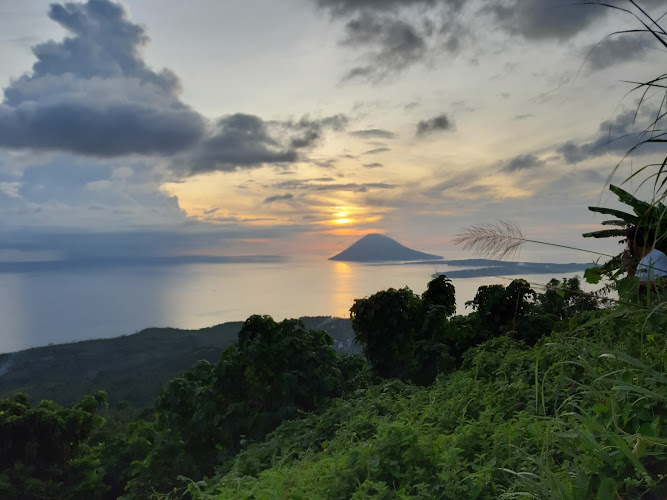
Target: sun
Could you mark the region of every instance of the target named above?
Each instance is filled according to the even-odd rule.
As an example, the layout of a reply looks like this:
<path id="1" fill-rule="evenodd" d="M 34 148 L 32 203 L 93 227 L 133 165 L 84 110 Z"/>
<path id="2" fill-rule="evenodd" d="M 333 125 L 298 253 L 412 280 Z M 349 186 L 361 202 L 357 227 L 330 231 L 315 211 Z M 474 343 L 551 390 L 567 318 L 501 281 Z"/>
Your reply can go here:
<path id="1" fill-rule="evenodd" d="M 350 219 L 346 218 L 340 218 L 334 221 L 337 224 L 346 224 L 350 223 Z"/>

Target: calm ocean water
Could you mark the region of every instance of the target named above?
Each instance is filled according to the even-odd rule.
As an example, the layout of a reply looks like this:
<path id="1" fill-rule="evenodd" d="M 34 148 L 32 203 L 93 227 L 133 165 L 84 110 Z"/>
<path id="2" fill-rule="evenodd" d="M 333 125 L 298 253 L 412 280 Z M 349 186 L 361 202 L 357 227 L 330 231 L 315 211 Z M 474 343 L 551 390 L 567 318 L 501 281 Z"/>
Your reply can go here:
<path id="1" fill-rule="evenodd" d="M 0 352 L 10 352 L 49 344 L 118 336 L 133 333 L 148 327 L 171 327 L 194 329 L 229 321 L 243 320 L 252 314 L 268 314 L 279 320 L 289 317 L 325 315 L 347 317 L 355 298 L 361 298 L 383 289 L 407 286 L 417 293 L 423 292 L 434 271 L 447 272 L 447 266 L 411 265 L 374 265 L 352 264 L 325 260 L 305 263 L 290 262 L 255 264 L 192 264 L 158 267 L 133 267 L 96 270 L 35 272 L 14 274 L 0 273 Z M 492 283 L 508 284 L 509 280 L 497 277 L 454 279 L 457 294 L 458 312 L 465 314 L 464 302 L 471 299 L 480 285 Z M 531 282 L 545 283 L 553 276 L 543 275 L 521 276 Z"/>

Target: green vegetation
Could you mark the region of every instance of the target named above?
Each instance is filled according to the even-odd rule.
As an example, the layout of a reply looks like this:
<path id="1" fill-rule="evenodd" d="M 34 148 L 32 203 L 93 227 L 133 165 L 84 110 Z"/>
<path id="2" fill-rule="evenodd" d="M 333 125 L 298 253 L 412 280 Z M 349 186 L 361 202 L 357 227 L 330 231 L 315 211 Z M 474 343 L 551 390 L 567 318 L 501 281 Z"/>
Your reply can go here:
<path id="1" fill-rule="evenodd" d="M 223 348 L 235 342 L 241 322 L 223 324 L 196 331 L 180 330 L 168 328 L 153 328 L 144 330 L 136 334 L 112 339 L 94 340 L 31 349 L 14 353 L 0 355 L 0 366 L 5 366 L 6 372 L 0 378 L 0 397 L 8 397 L 18 391 L 27 393 L 35 403 L 47 398 L 69 407 L 86 394 L 101 390 L 107 391 L 111 405 L 127 400 L 136 408 L 145 408 L 152 404 L 163 384 L 201 359 L 215 361 Z"/>
<path id="2" fill-rule="evenodd" d="M 49 401 L 43 401 L 34 408 L 24 394 L 18 394 L 11 398 L 0 401 L 0 496 L 7 499 L 32 498 L 61 498 L 84 499 L 99 497 L 106 487 L 101 480 L 99 454 L 102 445 L 90 448 L 87 443 L 92 433 L 103 425 L 104 419 L 96 413 L 97 407 L 106 403 L 104 392 L 92 396 L 86 396 L 70 410 Z"/>
<path id="3" fill-rule="evenodd" d="M 608 189 L 618 197 L 619 201 L 627 205 L 632 209 L 632 213 L 604 207 L 588 207 L 591 211 L 613 216 L 615 219 L 603 221 L 602 225 L 615 226 L 617 229 L 606 229 L 583 234 L 584 237 L 602 238 L 617 237 L 622 238 L 621 243 L 626 241 L 628 227 L 633 226 L 641 227 L 649 234 L 657 235 L 656 241 L 641 242 L 642 244 L 655 248 L 663 252 L 667 252 L 667 238 L 663 237 L 667 234 L 667 207 L 659 199 L 649 203 L 639 199 L 617 186 L 610 185 Z M 596 283 L 604 276 L 615 280 L 621 278 L 624 271 L 620 253 L 603 264 L 591 268 L 586 271 L 586 276 L 589 281 Z"/>
<path id="4" fill-rule="evenodd" d="M 198 330 L 184 330 L 169 328 L 150 328 L 135 334 L 110 339 L 94 340 L 29 349 L 14 353 L 0 354 L 0 398 L 7 398 L 18 392 L 27 393 L 34 404 L 44 399 L 52 400 L 62 405 L 71 406 L 85 395 L 101 390 L 107 392 L 110 405 L 115 408 L 123 401 L 140 410 L 152 406 L 163 385 L 201 359 L 214 363 L 219 359 L 221 350 L 235 342 L 242 325 L 241 321 L 226 323 Z M 326 330 L 334 339 L 336 349 L 340 352 L 360 352 L 359 347 L 353 344 L 353 332 L 349 320 L 329 317 L 305 317 L 301 320 L 308 328 Z"/>
<path id="5" fill-rule="evenodd" d="M 7 498 L 308 498 L 663 498 L 667 493 L 667 437 L 666 316 L 660 311 L 648 316 L 642 308 L 615 307 L 601 308 L 596 298 L 580 292 L 578 280 L 552 280 L 544 293 L 533 291 L 524 280 L 480 288 L 468 316 L 453 315 L 454 288 L 445 276 L 437 277 L 421 297 L 407 289 L 383 291 L 356 301 L 351 311 L 356 338 L 368 358 L 337 353 L 327 332 L 308 329 L 299 320 L 274 321 L 268 316 L 252 316 L 241 326 L 237 343 L 227 347 L 215 364 L 202 360 L 166 385 L 152 408 L 140 416 L 128 406 L 112 413 L 102 409 L 104 396 L 89 397 L 69 410 L 47 401 L 33 408 L 23 394 L 3 401 L 0 413 L 0 446 L 7 458 L 0 473 L 0 487 Z"/>
<path id="6" fill-rule="evenodd" d="M 389 380 L 336 401 L 325 413 L 310 416 L 299 423 L 286 422 L 263 443 L 249 446 L 228 466 L 219 468 L 219 476 L 205 483 L 189 483 L 189 490 L 195 498 L 452 498 L 602 498 L 663 498 L 667 491 L 662 480 L 666 466 L 664 342 L 646 328 L 642 347 L 642 315 L 604 311 L 578 315 L 575 328 L 548 337 L 531 347 L 503 335 L 467 352 L 461 370 L 439 379 L 427 389 Z M 609 345 L 620 346 L 637 357 L 609 349 Z M 657 330 L 664 332 L 664 322 Z"/>
<path id="7" fill-rule="evenodd" d="M 137 467 L 130 485 L 138 498 L 144 498 L 154 488 L 168 490 L 174 487 L 178 476 L 184 474 L 195 479 L 211 474 L 221 459 L 232 455 L 240 449 L 242 439 L 260 440 L 283 420 L 297 417 L 300 412 L 312 411 L 341 391 L 341 374 L 332 338 L 323 331 L 307 330 L 299 320 L 286 320 L 278 324 L 267 316 L 252 316 L 243 324 L 237 343 L 224 350 L 219 361 L 214 366 L 205 361 L 198 362 L 184 375 L 169 382 L 156 402 L 152 431 L 148 436 L 142 428 L 141 437 L 150 441 L 150 451 Z"/>

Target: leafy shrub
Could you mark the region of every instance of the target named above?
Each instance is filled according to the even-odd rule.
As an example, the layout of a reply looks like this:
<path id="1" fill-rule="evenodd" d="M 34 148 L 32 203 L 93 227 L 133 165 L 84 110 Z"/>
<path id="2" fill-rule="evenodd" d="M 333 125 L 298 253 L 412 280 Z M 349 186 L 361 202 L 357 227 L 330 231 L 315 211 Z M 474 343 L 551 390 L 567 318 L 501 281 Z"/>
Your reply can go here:
<path id="1" fill-rule="evenodd" d="M 0 400 L 0 497 L 8 499 L 89 499 L 102 498 L 105 488 L 100 474 L 98 450 L 90 448 L 87 443 L 92 433 L 103 425 L 104 419 L 97 414 L 98 407 L 106 404 L 106 395 L 102 391 L 92 396 L 86 396 L 70 409 L 64 408 L 52 401 L 44 400 L 34 408 L 25 394 L 19 393 L 8 399 Z"/>
<path id="2" fill-rule="evenodd" d="M 278 323 L 268 316 L 251 316 L 244 323 L 239 335 L 239 342 L 223 351 L 220 361 L 211 366 L 206 360 L 195 364 L 190 370 L 167 385 L 156 402 L 152 437 L 145 425 L 139 429 L 136 439 L 151 442 L 150 451 L 138 466 L 130 485 L 131 495 L 139 499 L 153 488 L 166 492 L 177 486 L 177 476 L 184 475 L 196 480 L 212 473 L 218 463 L 239 451 L 242 440 L 261 440 L 283 420 L 297 417 L 301 412 L 313 410 L 341 391 L 341 373 L 331 337 L 325 332 L 306 329 L 300 321 L 291 319 Z"/>
<path id="3" fill-rule="evenodd" d="M 586 312 L 572 318 L 571 329 L 564 329 L 531 347 L 504 334 L 467 351 L 463 367 L 422 389 L 396 381 L 387 381 L 333 402 L 325 412 L 297 421 L 285 421 L 264 443 L 248 446 L 216 480 L 191 490 L 197 498 L 262 498 L 345 499 L 349 498 L 480 499 L 515 498 L 664 498 L 664 464 L 667 460 L 665 358 L 665 319 L 648 324 L 644 314 L 621 309 Z M 623 353 L 630 346 L 636 356 Z"/>
<path id="4" fill-rule="evenodd" d="M 427 284 L 427 288 L 422 295 L 423 304 L 425 308 L 436 306 L 442 307 L 445 315 L 448 317 L 453 315 L 456 311 L 455 288 L 450 279 L 443 275 L 439 275 Z"/>
<path id="5" fill-rule="evenodd" d="M 422 303 L 420 297 L 414 294 L 408 287 L 397 290 L 392 288 L 378 292 L 367 298 L 357 299 L 350 310 L 352 323 L 355 334 L 355 341 L 362 346 L 363 352 L 375 375 L 384 378 L 408 378 L 414 369 L 413 364 L 413 353 L 415 341 L 415 330 L 421 326 Z"/>
<path id="6" fill-rule="evenodd" d="M 581 282 L 579 276 L 568 278 L 564 278 L 560 281 L 556 279 L 552 279 L 547 283 L 545 292 L 537 295 L 537 304 L 540 313 L 553 315 L 558 319 L 564 319 L 573 317 L 577 313 L 594 310 L 598 308 L 600 303 L 598 297 L 588 293 L 583 292 L 581 288 Z"/>
<path id="7" fill-rule="evenodd" d="M 515 331 L 517 319 L 523 316 L 529 308 L 529 299 L 534 298 L 536 293 L 524 279 L 515 279 L 506 287 L 500 284 L 480 286 L 473 300 L 466 302 L 466 306 L 471 306 L 481 319 L 481 324 L 484 329 L 494 336 Z"/>

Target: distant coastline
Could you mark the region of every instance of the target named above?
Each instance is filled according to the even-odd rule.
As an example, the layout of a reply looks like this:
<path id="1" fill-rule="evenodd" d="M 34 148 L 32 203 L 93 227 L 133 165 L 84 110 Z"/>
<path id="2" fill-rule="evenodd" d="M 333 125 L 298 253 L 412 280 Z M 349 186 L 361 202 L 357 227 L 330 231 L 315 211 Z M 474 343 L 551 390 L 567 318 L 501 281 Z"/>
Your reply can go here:
<path id="1" fill-rule="evenodd" d="M 466 267 L 466 269 L 459 269 L 447 271 L 440 271 L 433 273 L 432 278 L 443 274 L 451 278 L 468 278 L 538 274 L 551 274 L 555 275 L 583 271 L 592 265 L 588 263 L 550 263 L 528 262 L 514 262 L 486 259 L 460 259 L 458 260 L 431 260 L 389 263 L 385 262 L 369 263 L 364 265 L 420 265 Z"/>

